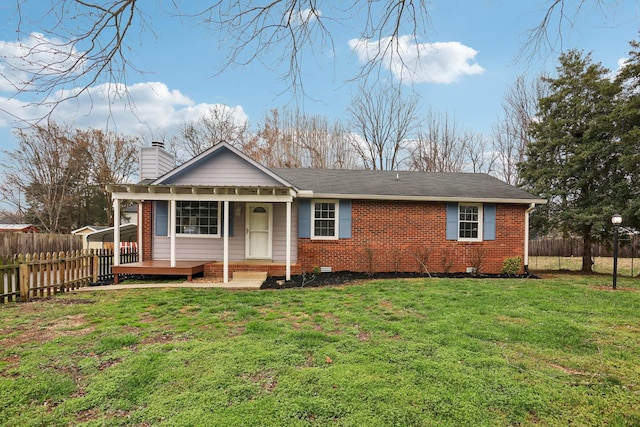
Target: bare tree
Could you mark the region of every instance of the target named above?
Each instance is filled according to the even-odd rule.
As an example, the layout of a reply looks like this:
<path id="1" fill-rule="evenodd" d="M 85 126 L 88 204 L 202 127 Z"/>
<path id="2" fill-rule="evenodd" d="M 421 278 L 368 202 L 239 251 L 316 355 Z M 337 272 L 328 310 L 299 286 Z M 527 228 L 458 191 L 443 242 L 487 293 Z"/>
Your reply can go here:
<path id="1" fill-rule="evenodd" d="M 188 2 L 170 2 L 174 10 L 166 13 L 177 20 L 208 26 L 220 39 L 220 50 L 227 52 L 227 61 L 223 61 L 222 70 L 231 65 L 244 65 L 256 60 L 266 61 L 267 53 L 281 52 L 269 66 L 275 71 L 285 65 L 282 75 L 294 92 L 303 89 L 300 56 L 308 50 L 329 48 L 333 50 L 332 27 L 336 24 L 352 23 L 355 16 L 366 15 L 358 31 L 364 39 L 379 39 L 379 50 L 363 68 L 365 73 L 387 60 L 392 55 L 400 55 L 400 35 L 410 34 L 415 37 L 426 33 L 429 15 L 426 0 L 391 0 L 383 3 L 354 1 L 327 3 L 320 9 L 316 0 L 276 0 L 265 3 L 254 0 L 211 0 L 205 5 Z M 25 11 L 35 9 L 30 6 L 36 0 L 15 0 L 15 12 L 18 24 L 16 30 L 26 42 L 23 56 L 11 60 L 14 72 L 26 77 L 15 83 L 16 92 L 30 92 L 38 97 L 37 104 L 49 104 L 52 110 L 61 102 L 79 95 L 96 83 L 109 83 L 110 96 L 121 97 L 127 95 L 126 82 L 129 71 L 138 71 L 126 53 L 135 51 L 135 33 L 153 32 L 153 23 L 144 11 L 155 4 L 133 0 L 90 1 L 86 0 L 54 0 L 44 10 L 39 2 L 36 10 L 42 10 L 42 17 L 33 17 L 34 22 L 46 17 L 54 23 L 47 28 L 41 28 L 41 34 L 24 32 L 29 18 Z M 52 100 L 50 96 L 63 88 L 65 94 Z"/>
<path id="2" fill-rule="evenodd" d="M 87 176 L 88 178 L 87 187 L 92 188 L 97 206 L 102 208 L 108 225 L 113 225 L 113 211 L 111 205 L 111 196 L 105 189 L 106 184 L 132 182 L 138 166 L 138 155 L 139 142 L 137 138 L 94 129 L 87 130 L 77 130 L 75 134 L 76 141 L 83 141 L 88 150 L 91 160 L 88 166 Z M 94 222 L 101 219 L 91 215 L 87 215 L 87 221 Z"/>
<path id="3" fill-rule="evenodd" d="M 529 29 L 528 36 L 520 51 L 520 57 L 532 60 L 537 56 L 549 53 L 555 56 L 564 50 L 564 38 L 566 34 L 576 30 L 576 21 L 581 14 L 588 13 L 594 11 L 584 12 L 590 6 L 598 11 L 606 21 L 624 2 L 600 0 L 547 0 L 548 7 L 543 10 L 543 15 L 538 24 Z"/>
<path id="4" fill-rule="evenodd" d="M 177 157 L 182 158 L 182 152 L 190 158 L 196 156 L 219 142 L 225 141 L 233 145 L 242 146 L 248 136 L 248 124 L 244 117 L 240 117 L 229 107 L 222 105 L 216 105 L 208 109 L 207 113 L 196 120 L 187 122 L 181 125 L 178 131 L 178 135 L 172 138 L 171 142 L 179 156 Z"/>
<path id="5" fill-rule="evenodd" d="M 321 9 L 316 0 L 274 0 L 267 2 L 252 0 L 210 0 L 204 4 L 195 2 L 170 2 L 173 9 L 166 12 L 169 16 L 189 25 L 198 24 L 207 26 L 219 37 L 221 50 L 227 53 L 227 61 L 223 61 L 222 70 L 231 65 L 243 65 L 258 60 L 265 62 L 269 54 L 280 52 L 269 66 L 276 72 L 285 64 L 281 76 L 289 82 L 291 91 L 303 91 L 301 55 L 311 50 L 334 49 L 333 32 L 336 25 L 350 25 L 356 17 L 365 16 L 357 30 L 362 42 L 373 47 L 357 76 L 366 76 L 382 65 L 386 67 L 391 61 L 404 64 L 402 41 L 406 35 L 415 39 L 429 35 L 431 3 L 424 0 L 407 0 L 324 2 Z M 135 50 L 135 34 L 154 31 L 150 16 L 144 12 L 156 4 L 134 0 L 51 0 L 45 8 L 34 0 L 15 0 L 16 32 L 24 42 L 24 55 L 9 62 L 13 68 L 8 74 L 19 73 L 21 78 L 13 83 L 17 92 L 30 92 L 38 96 L 35 104 L 50 104 L 53 110 L 61 101 L 78 96 L 94 84 L 108 82 L 111 96 L 125 96 L 128 71 L 138 71 L 127 54 Z M 547 7 L 538 25 L 532 29 L 523 52 L 535 53 L 544 48 L 555 49 L 562 41 L 562 36 L 573 28 L 575 19 L 586 5 L 594 5 L 605 15 L 617 6 L 608 4 L 605 0 L 547 0 Z M 40 35 L 25 31 L 31 22 L 26 10 L 41 10 L 42 16 L 34 16 L 31 20 L 53 22 L 49 27 L 40 29 Z M 55 98 L 49 98 L 54 93 L 62 94 Z M 555 36 L 549 29 L 557 32 Z"/>
<path id="6" fill-rule="evenodd" d="M 408 141 L 412 136 L 418 125 L 417 118 L 418 97 L 414 94 L 406 95 L 402 92 L 402 86 L 380 86 L 373 88 L 360 87 L 358 93 L 352 100 L 348 109 L 351 125 L 354 131 L 353 142 L 354 149 L 360 156 L 365 168 L 377 170 L 394 170 L 400 168 L 405 158 Z"/>
<path id="7" fill-rule="evenodd" d="M 295 114 L 287 110 L 271 109 L 264 117 L 263 122 L 259 125 L 259 129 L 254 137 L 245 144 L 243 148 L 244 152 L 257 161 L 269 167 L 302 167 L 302 154 L 299 145 L 295 143 Z"/>
<path id="8" fill-rule="evenodd" d="M 78 199 L 78 190 L 81 185 L 89 158 L 86 146 L 77 143 L 70 135 L 70 128 L 51 124 L 47 127 L 35 127 L 29 131 L 21 130 L 15 131 L 19 146 L 12 152 L 4 152 L 6 160 L 2 162 L 5 183 L 12 194 L 8 194 L 7 189 L 2 188 L 3 195 L 11 202 L 17 190 L 20 195 L 18 201 L 21 205 L 15 207 L 24 212 L 29 220 L 37 223 L 49 232 L 59 232 L 63 227 L 63 215 L 69 206 L 76 206 Z M 24 195 L 24 205 L 20 200 Z"/>
<path id="9" fill-rule="evenodd" d="M 350 143 L 349 135 L 339 121 L 331 125 L 326 118 L 318 115 L 297 114 L 295 124 L 295 143 L 299 145 L 302 150 L 302 166 L 314 168 L 358 168 L 357 157 Z"/>
<path id="10" fill-rule="evenodd" d="M 4 151 L 5 159 L 2 163 L 5 184 L 0 191 L 5 200 L 27 219 L 38 224 L 50 232 L 66 232 L 85 224 L 109 224 L 113 222 L 110 196 L 105 189 L 106 184 L 132 181 L 137 161 L 137 139 L 98 130 L 77 130 L 65 125 L 50 123 L 47 127 L 34 127 L 28 130 L 16 130 L 18 146 L 14 151 Z"/>
<path id="11" fill-rule="evenodd" d="M 284 109 L 271 109 L 265 116 L 255 136 L 247 140 L 242 147 L 243 151 L 257 161 L 271 167 L 345 168 L 355 168 L 359 166 L 358 157 L 352 148 L 349 135 L 338 120 L 331 125 L 325 117 L 317 115 L 306 115 L 297 110 Z"/>
<path id="12" fill-rule="evenodd" d="M 514 83 L 508 90 L 504 97 L 502 108 L 503 115 L 493 127 L 493 143 L 496 153 L 495 174 L 507 183 L 515 185 L 519 183 L 518 164 L 523 161 L 526 148 L 532 139 L 529 132 L 529 127 L 538 109 L 538 100 L 546 96 L 548 88 L 541 77 L 529 82 L 525 76 L 519 76 Z"/>
<path id="13" fill-rule="evenodd" d="M 464 143 L 466 154 L 465 164 L 467 169 L 474 173 L 484 173 L 492 175 L 495 175 L 495 171 L 496 153 L 494 148 L 490 141 L 483 135 L 470 133 L 465 135 L 465 143 Z"/>
<path id="14" fill-rule="evenodd" d="M 23 33 L 22 24 L 28 23 L 27 16 L 22 15 L 23 10 L 35 8 L 26 3 L 35 3 L 31 0 L 16 0 L 16 13 L 18 17 L 17 33 L 25 36 L 21 43 L 23 55 L 15 58 L 7 58 L 11 69 L 3 72 L 2 76 L 13 83 L 17 93 L 31 93 L 40 98 L 34 104 L 48 106 L 51 112 L 62 102 L 79 96 L 96 83 L 110 83 L 110 95 L 116 97 L 126 96 L 126 84 L 128 71 L 135 68 L 126 55 L 132 48 L 128 44 L 129 35 L 135 24 L 151 29 L 137 5 L 137 0 L 115 0 L 104 2 L 97 2 L 74 0 L 55 0 L 49 3 L 50 7 L 41 8 L 40 2 L 36 10 L 42 10 L 42 15 L 53 22 L 51 27 L 41 29 L 41 33 Z M 9 78 L 8 73 L 20 76 L 19 80 Z"/>
<path id="15" fill-rule="evenodd" d="M 411 169 L 420 171 L 441 172 L 459 172 L 464 169 L 467 139 L 461 132 L 455 120 L 451 120 L 447 114 L 440 115 L 430 111 L 425 120 L 424 124 L 412 146 L 411 159 Z"/>

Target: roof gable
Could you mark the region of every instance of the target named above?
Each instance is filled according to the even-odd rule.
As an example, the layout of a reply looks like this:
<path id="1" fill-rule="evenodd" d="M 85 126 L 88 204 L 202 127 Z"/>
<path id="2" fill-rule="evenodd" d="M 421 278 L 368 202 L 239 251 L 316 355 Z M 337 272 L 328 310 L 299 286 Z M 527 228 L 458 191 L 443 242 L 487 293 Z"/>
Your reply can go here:
<path id="1" fill-rule="evenodd" d="M 108 226 L 87 225 L 71 231 L 71 234 L 86 234 L 101 230 L 108 228 Z"/>
<path id="2" fill-rule="evenodd" d="M 152 184 L 163 185 L 196 185 L 219 186 L 292 186 L 292 185 L 267 168 L 254 161 L 227 143 L 223 141 L 152 182 Z"/>

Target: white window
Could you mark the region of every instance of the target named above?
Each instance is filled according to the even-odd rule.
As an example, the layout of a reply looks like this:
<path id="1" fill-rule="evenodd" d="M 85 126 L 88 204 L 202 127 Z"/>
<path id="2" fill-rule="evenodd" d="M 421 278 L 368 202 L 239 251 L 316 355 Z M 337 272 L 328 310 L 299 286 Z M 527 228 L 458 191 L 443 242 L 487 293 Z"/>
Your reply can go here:
<path id="1" fill-rule="evenodd" d="M 458 211 L 458 238 L 462 241 L 482 241 L 482 227 L 483 221 L 482 214 L 483 212 L 481 204 L 459 204 Z"/>
<path id="2" fill-rule="evenodd" d="M 220 237 L 220 205 L 218 201 L 176 201 L 176 234 L 181 235 L 203 235 Z"/>
<path id="3" fill-rule="evenodd" d="M 312 200 L 311 225 L 311 239 L 338 239 L 338 203 L 334 200 Z"/>

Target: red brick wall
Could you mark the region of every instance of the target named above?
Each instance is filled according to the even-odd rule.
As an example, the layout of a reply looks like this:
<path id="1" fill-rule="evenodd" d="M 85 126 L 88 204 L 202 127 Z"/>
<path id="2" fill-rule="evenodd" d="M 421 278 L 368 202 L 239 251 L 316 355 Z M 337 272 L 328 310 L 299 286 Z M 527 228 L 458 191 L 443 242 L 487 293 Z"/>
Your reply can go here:
<path id="1" fill-rule="evenodd" d="M 498 204 L 496 211 L 496 241 L 468 242 L 449 241 L 445 239 L 446 221 L 446 204 L 433 202 L 365 201 L 354 200 L 352 206 L 352 239 L 322 240 L 298 239 L 298 264 L 303 271 L 310 271 L 316 266 L 329 266 L 335 271 L 393 272 L 421 272 L 420 258 L 430 272 L 465 272 L 468 267 L 476 267 L 481 273 L 500 273 L 505 258 L 524 255 L 524 221 L 526 205 L 512 205 Z"/>
<path id="2" fill-rule="evenodd" d="M 152 206 L 152 202 L 146 201 L 141 203 L 142 218 L 139 222 L 142 227 L 142 238 L 143 242 L 142 247 L 142 261 L 152 260 L 152 252 L 153 230 L 153 220 L 152 216 L 153 212 Z"/>

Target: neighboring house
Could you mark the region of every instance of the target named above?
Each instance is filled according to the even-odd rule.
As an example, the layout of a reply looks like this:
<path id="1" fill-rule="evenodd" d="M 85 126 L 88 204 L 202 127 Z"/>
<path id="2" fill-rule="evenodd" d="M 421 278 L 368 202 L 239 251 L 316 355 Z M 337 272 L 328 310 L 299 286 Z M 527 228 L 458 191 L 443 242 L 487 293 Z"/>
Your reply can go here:
<path id="1" fill-rule="evenodd" d="M 83 249 L 111 249 L 114 245 L 114 227 L 102 226 L 85 226 L 70 232 L 75 235 L 81 235 L 83 238 Z M 120 247 L 124 246 L 129 247 L 133 243 L 137 242 L 137 226 L 134 222 L 120 225 Z"/>
<path id="2" fill-rule="evenodd" d="M 78 235 L 82 236 L 83 240 L 83 249 L 100 249 L 104 246 L 99 242 L 89 242 L 87 239 L 87 235 L 105 229 L 109 226 L 97 226 L 89 225 L 71 231 L 71 234 Z"/>
<path id="3" fill-rule="evenodd" d="M 32 224 L 16 224 L 10 223 L 12 224 L 0 224 L 0 232 L 28 233 L 35 233 L 40 231 L 38 227 Z"/>
<path id="4" fill-rule="evenodd" d="M 527 265 L 528 219 L 531 209 L 545 201 L 485 174 L 321 169 L 272 169 L 259 164 L 227 143 L 220 143 L 178 167 L 172 169 L 172 157 L 159 145 L 141 148 L 141 182 L 137 184 L 108 186 L 114 201 L 114 217 L 119 219 L 121 199 L 138 201 L 140 215 L 139 246 L 144 262 L 162 261 L 175 268 L 182 261 L 202 261 L 205 275 L 221 275 L 227 282 L 230 272 L 246 269 L 266 271 L 273 275 L 286 275 L 312 271 L 419 272 L 425 267 L 431 272 L 467 272 L 476 269 L 485 273 L 499 273 L 506 258 L 520 256 Z M 116 221 L 114 241 L 118 241 L 119 225 Z"/>

